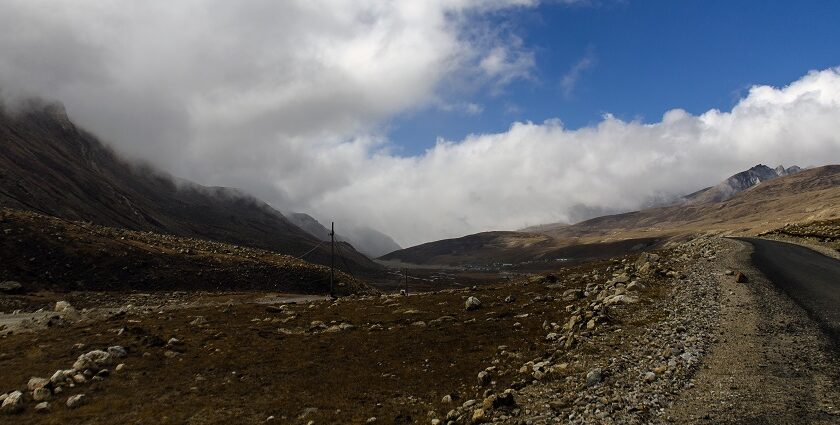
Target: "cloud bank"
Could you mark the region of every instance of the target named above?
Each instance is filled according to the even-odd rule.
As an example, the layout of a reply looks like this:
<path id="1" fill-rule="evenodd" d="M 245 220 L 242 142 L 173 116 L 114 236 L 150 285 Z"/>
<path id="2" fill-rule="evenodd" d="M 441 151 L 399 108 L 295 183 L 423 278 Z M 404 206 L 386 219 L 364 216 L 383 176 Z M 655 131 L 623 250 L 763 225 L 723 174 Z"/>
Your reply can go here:
<path id="1" fill-rule="evenodd" d="M 756 86 L 729 111 L 712 110 L 696 116 L 675 108 L 654 123 L 620 120 L 608 115 L 595 126 L 567 130 L 559 119 L 540 123 L 515 122 L 503 133 L 470 135 L 463 140 L 440 140 L 423 155 L 406 157 L 393 154 L 387 134 L 387 120 L 405 111 L 439 105 L 470 105 L 469 90 L 499 90 L 514 80 L 530 79 L 535 54 L 516 37 L 485 19 L 536 4 L 527 0 L 393 1 L 223 1 L 141 2 L 0 0 L 0 88 L 7 97 L 39 95 L 64 101 L 71 117 L 129 156 L 148 160 L 175 174 L 205 184 L 241 187 L 283 210 L 306 211 L 324 222 L 335 220 L 341 227 L 370 226 L 392 236 L 403 246 L 490 229 L 512 229 L 548 222 L 581 220 L 596 211 L 628 210 L 707 186 L 756 163 L 814 165 L 840 161 L 840 68 L 811 72 L 786 87 Z"/>

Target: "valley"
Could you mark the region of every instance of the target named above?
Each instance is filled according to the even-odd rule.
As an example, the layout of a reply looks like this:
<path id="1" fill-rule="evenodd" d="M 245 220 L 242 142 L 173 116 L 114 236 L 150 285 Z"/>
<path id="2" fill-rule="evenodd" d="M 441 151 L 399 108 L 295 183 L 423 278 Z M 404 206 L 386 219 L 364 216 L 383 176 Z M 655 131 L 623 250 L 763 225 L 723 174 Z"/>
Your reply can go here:
<path id="1" fill-rule="evenodd" d="M 814 316 L 813 303 L 777 290 L 786 278 L 766 267 L 769 261 L 825 261 L 820 289 L 831 290 L 840 238 L 840 166 L 772 168 L 759 165 L 671 204 L 568 224 L 546 224 L 518 231 L 492 231 L 401 248 L 390 238 L 371 229 L 331 245 L 329 231 L 307 213 L 284 214 L 240 191 L 175 182 L 119 159 L 92 136 L 74 127 L 59 108 L 49 107 L 32 115 L 2 118 L 3 142 L 8 146 L 0 186 L 0 415 L 24 423 L 64 424 L 112 422 L 179 424 L 263 423 L 511 424 L 776 423 L 836 423 L 840 414 L 835 326 L 830 307 L 820 304 L 829 322 Z M 781 250 L 760 261 L 765 244 L 743 236 L 792 242 L 821 252 Z M 373 260 L 352 246 L 359 236 L 395 250 Z M 41 164 L 60 157 L 67 166 L 32 172 Z"/>

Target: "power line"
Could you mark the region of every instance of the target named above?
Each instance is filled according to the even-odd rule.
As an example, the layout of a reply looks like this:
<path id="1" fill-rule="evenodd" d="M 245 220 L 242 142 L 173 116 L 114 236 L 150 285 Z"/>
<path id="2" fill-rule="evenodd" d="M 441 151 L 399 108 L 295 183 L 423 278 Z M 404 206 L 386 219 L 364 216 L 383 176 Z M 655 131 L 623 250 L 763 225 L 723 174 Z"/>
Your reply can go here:
<path id="1" fill-rule="evenodd" d="M 313 252 L 321 246 L 326 242 L 322 240 L 313 248 L 302 255 L 294 258 L 301 260 L 305 257 Z"/>

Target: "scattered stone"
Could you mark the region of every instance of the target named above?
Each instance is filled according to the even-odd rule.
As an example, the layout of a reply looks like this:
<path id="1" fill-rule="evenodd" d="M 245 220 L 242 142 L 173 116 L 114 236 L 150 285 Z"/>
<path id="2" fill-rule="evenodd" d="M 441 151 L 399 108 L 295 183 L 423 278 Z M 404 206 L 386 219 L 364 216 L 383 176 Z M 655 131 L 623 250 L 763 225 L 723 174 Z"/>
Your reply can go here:
<path id="1" fill-rule="evenodd" d="M 441 402 L 445 404 L 450 404 L 453 402 L 453 398 L 451 395 L 447 394 L 448 395 L 443 396 Z"/>
<path id="2" fill-rule="evenodd" d="M 54 385 L 59 385 L 65 382 L 69 379 L 71 379 L 72 375 L 74 374 L 74 370 L 57 370 L 52 376 L 49 381 Z"/>
<path id="3" fill-rule="evenodd" d="M 207 324 L 208 323 L 205 317 L 203 316 L 196 316 L 194 320 L 190 322 L 190 325 L 197 326 L 202 326 Z"/>
<path id="4" fill-rule="evenodd" d="M 589 371 L 586 376 L 586 386 L 590 387 L 596 385 L 602 381 L 602 371 L 600 368 L 596 368 Z"/>
<path id="5" fill-rule="evenodd" d="M 375 423 L 377 420 L 377 418 L 375 417 L 369 417 L 371 418 L 367 419 L 366 423 L 369 424 Z"/>
<path id="6" fill-rule="evenodd" d="M 741 272 L 738 272 L 735 276 L 735 281 L 738 283 L 744 283 L 748 282 L 748 279 L 746 275 Z"/>
<path id="7" fill-rule="evenodd" d="M 120 372 L 126 367 L 124 363 L 120 363 L 115 367 L 115 371 L 118 372 Z"/>
<path id="8" fill-rule="evenodd" d="M 55 303 L 54 311 L 60 313 L 65 312 L 68 308 L 72 308 L 71 304 L 69 302 L 65 301 L 59 301 Z"/>
<path id="9" fill-rule="evenodd" d="M 36 377 L 31 377 L 27 384 L 27 389 L 30 391 L 34 391 L 38 389 L 46 387 L 50 382 L 50 380 Z"/>
<path id="10" fill-rule="evenodd" d="M 23 286 L 21 283 L 14 281 L 5 281 L 0 284 L 0 292 L 8 294 L 14 294 L 23 292 Z"/>
<path id="11" fill-rule="evenodd" d="M 84 393 L 75 395 L 68 398 L 66 402 L 66 406 L 71 409 L 77 408 L 88 403 L 88 399 Z"/>
<path id="12" fill-rule="evenodd" d="M 726 276 L 732 276 L 734 275 L 734 271 L 732 270 L 726 270 L 725 273 Z"/>
<path id="13" fill-rule="evenodd" d="M 104 366 L 112 364 L 112 356 L 107 352 L 100 350 L 94 350 L 84 354 L 80 355 L 73 365 L 73 369 L 76 371 L 81 371 L 88 370 L 97 371 Z"/>
<path id="14" fill-rule="evenodd" d="M 473 424 L 479 424 L 487 422 L 488 419 L 486 411 L 482 408 L 479 408 L 474 410 L 471 418 Z"/>
<path id="15" fill-rule="evenodd" d="M 655 381 L 657 377 L 657 375 L 653 372 L 649 371 L 644 374 L 643 379 L 644 381 L 649 383 Z"/>
<path id="16" fill-rule="evenodd" d="M 112 347 L 108 347 L 107 351 L 109 355 L 113 358 L 121 358 L 127 356 L 127 351 L 124 347 L 120 346 L 110 346 Z"/>
<path id="17" fill-rule="evenodd" d="M 471 311 L 476 310 L 480 308 L 482 304 L 480 300 L 474 296 L 470 296 L 466 301 L 465 304 L 465 308 L 467 311 Z"/>
<path id="18" fill-rule="evenodd" d="M 490 383 L 492 377 L 490 373 L 486 371 L 480 371 L 478 375 L 478 382 L 480 386 L 484 386 Z"/>
<path id="19" fill-rule="evenodd" d="M 34 408 L 35 412 L 40 413 L 48 413 L 50 410 L 50 406 L 49 402 L 45 401 L 38 403 Z"/>
<path id="20" fill-rule="evenodd" d="M 32 395 L 33 400 L 39 402 L 51 400 L 52 394 L 51 389 L 42 387 L 37 389 L 33 390 Z"/>
<path id="21" fill-rule="evenodd" d="M 15 414 L 20 412 L 24 410 L 25 406 L 23 399 L 23 393 L 20 391 L 14 391 L 5 398 L 0 406 L 0 411 L 7 414 Z"/>

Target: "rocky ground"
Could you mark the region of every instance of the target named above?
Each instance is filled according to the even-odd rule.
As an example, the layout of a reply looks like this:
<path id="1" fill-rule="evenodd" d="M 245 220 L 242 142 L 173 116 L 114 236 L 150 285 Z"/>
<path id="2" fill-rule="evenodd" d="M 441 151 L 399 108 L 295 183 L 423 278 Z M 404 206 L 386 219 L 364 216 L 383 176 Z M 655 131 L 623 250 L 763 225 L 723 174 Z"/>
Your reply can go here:
<path id="1" fill-rule="evenodd" d="M 401 423 L 461 424 L 490 422 L 529 424 L 558 423 L 776 423 L 775 417 L 791 418 L 799 413 L 814 423 L 830 423 L 838 406 L 833 358 L 809 324 L 749 268 L 740 242 L 703 237 L 653 253 L 568 267 L 552 273 L 475 287 L 409 294 L 353 296 L 339 299 L 293 303 L 257 302 L 256 294 L 219 296 L 210 304 L 183 303 L 183 308 L 148 307 L 106 310 L 98 317 L 73 317 L 74 308 L 59 304 L 54 324 L 6 334 L 0 340 L 0 392 L 5 392 L 10 418 L 27 423 L 127 422 L 132 423 Z M 110 347 L 122 347 L 126 355 L 111 355 L 100 365 L 75 367 L 81 356 L 104 358 Z M 71 378 L 54 382 L 51 378 L 62 371 Z"/>

